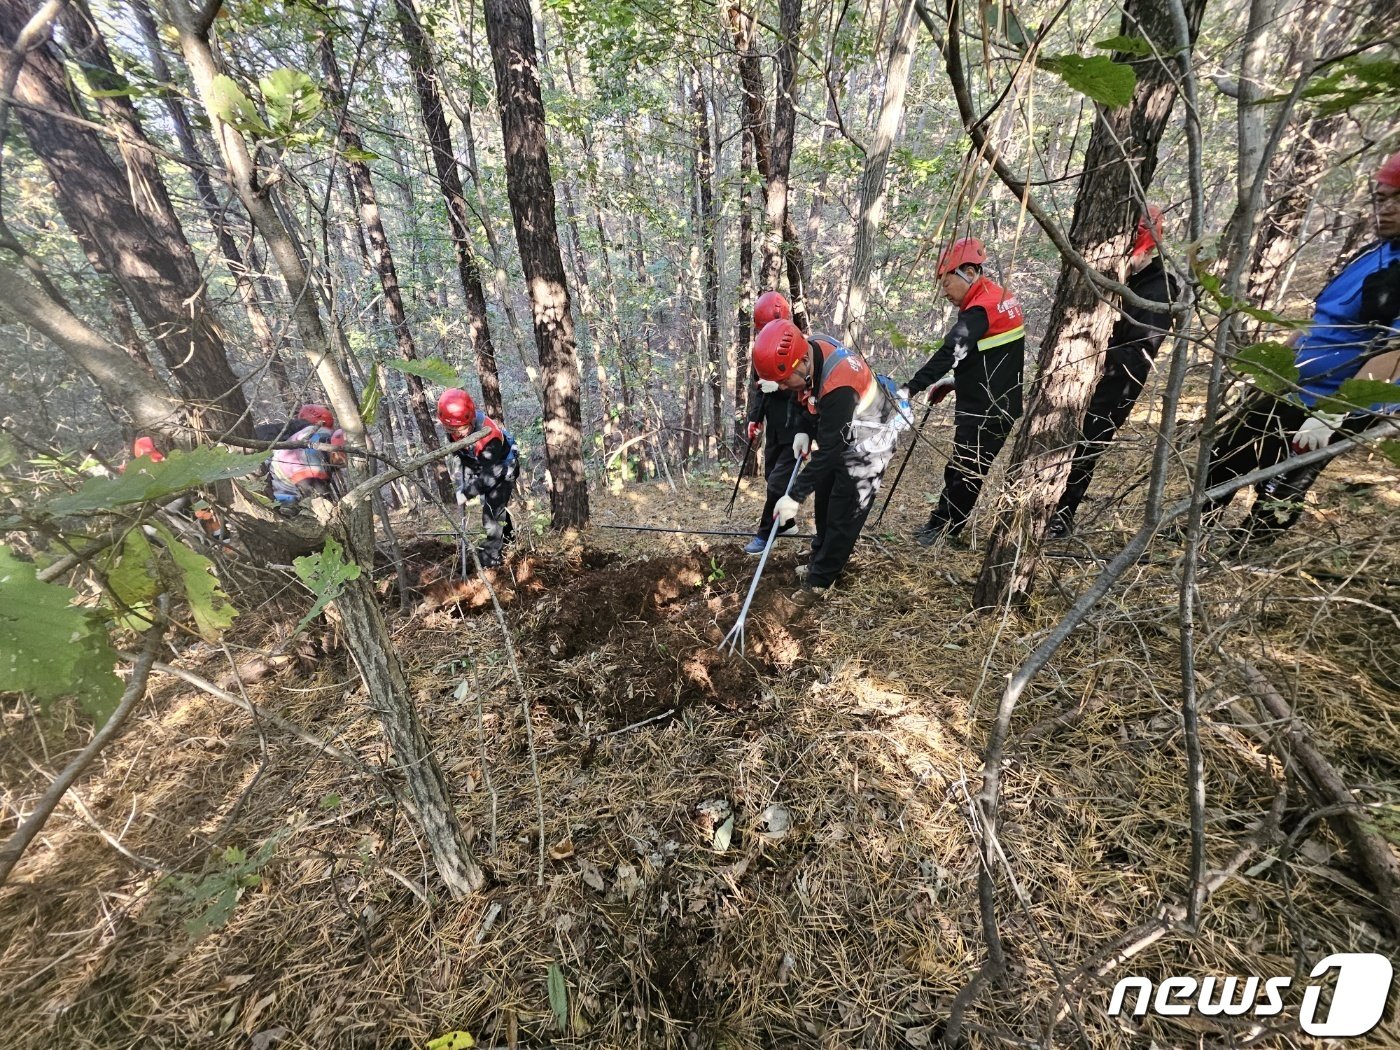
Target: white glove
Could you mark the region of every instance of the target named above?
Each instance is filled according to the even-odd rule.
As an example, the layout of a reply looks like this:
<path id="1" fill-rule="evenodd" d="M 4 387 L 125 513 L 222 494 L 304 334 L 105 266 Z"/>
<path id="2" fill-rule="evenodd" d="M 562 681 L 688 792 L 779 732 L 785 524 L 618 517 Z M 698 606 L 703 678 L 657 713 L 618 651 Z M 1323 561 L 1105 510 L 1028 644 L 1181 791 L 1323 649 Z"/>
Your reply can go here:
<path id="1" fill-rule="evenodd" d="M 811 446 L 811 436 L 803 432 L 799 432 L 794 436 L 792 448 L 794 454 L 798 459 L 802 459 L 808 456 Z"/>
<path id="2" fill-rule="evenodd" d="M 464 491 L 458 489 L 456 492 L 456 502 L 459 507 L 464 507 L 469 503 L 469 498 Z"/>
<path id="3" fill-rule="evenodd" d="M 781 388 L 778 382 L 760 379 L 758 383 L 759 388 L 762 393 L 769 394 L 775 393 Z"/>
<path id="4" fill-rule="evenodd" d="M 800 506 L 799 502 L 784 494 L 776 503 L 774 507 L 774 518 L 778 523 L 780 527 L 786 525 L 795 518 Z"/>
<path id="5" fill-rule="evenodd" d="M 956 381 L 952 376 L 946 376 L 933 384 L 928 390 L 928 401 L 932 404 L 939 404 L 949 393 L 955 391 Z"/>
<path id="6" fill-rule="evenodd" d="M 1299 453 L 1313 451 L 1324 447 L 1330 443 L 1335 431 L 1340 425 L 1345 417 L 1340 413 L 1317 412 L 1306 419 L 1292 439 L 1292 445 L 1295 451 Z"/>
<path id="7" fill-rule="evenodd" d="M 902 401 L 907 401 L 911 398 L 910 388 L 906 385 L 898 388 L 896 392 L 897 398 Z"/>

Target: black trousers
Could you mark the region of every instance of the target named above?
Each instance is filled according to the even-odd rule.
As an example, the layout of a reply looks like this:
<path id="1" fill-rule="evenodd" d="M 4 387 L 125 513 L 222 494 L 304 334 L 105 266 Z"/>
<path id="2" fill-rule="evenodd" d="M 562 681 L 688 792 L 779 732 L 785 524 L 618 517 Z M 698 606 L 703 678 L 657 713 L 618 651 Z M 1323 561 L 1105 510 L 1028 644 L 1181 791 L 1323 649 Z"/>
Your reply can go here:
<path id="1" fill-rule="evenodd" d="M 953 452 L 945 468 L 943 490 L 927 524 L 927 528 L 957 535 L 964 527 L 974 508 L 987 473 L 1006 440 L 1014 423 L 1014 418 L 994 410 L 988 414 L 956 413 Z"/>
<path id="2" fill-rule="evenodd" d="M 1058 504 L 1057 513 L 1070 519 L 1074 517 L 1092 480 L 1099 458 L 1112 442 L 1118 430 L 1127 419 L 1142 390 L 1150 367 L 1144 358 L 1144 365 L 1139 376 L 1121 368 L 1112 368 L 1102 376 L 1093 394 L 1085 416 L 1081 440 L 1076 447 L 1067 487 Z"/>
<path id="3" fill-rule="evenodd" d="M 828 587 L 834 583 L 848 562 L 865 521 L 874 504 L 885 471 L 893 454 L 893 446 L 874 454 L 855 444 L 846 449 L 840 466 L 819 483 L 813 494 L 816 530 L 806 583 L 813 587 Z"/>
<path id="4" fill-rule="evenodd" d="M 1207 488 L 1224 483 L 1257 469 L 1276 465 L 1293 454 L 1291 440 L 1309 413 L 1301 406 L 1261 392 L 1253 392 L 1246 397 L 1213 447 Z M 1332 460 L 1280 474 L 1254 486 L 1256 499 L 1239 529 L 1239 539 L 1244 544 L 1266 545 L 1293 526 L 1303 513 L 1306 494 Z M 1364 431 L 1375 419 L 1368 413 L 1354 413 L 1344 419 L 1334 440 Z M 1215 525 L 1234 496 L 1207 502 L 1203 509 L 1203 524 Z"/>
<path id="5" fill-rule="evenodd" d="M 772 526 L 774 505 L 784 494 L 796 463 L 792 448 L 793 440 L 799 429 L 794 416 L 799 410 L 790 397 L 784 394 L 765 395 L 762 417 L 764 426 L 764 463 L 766 483 L 765 502 L 756 533 L 766 538 Z"/>

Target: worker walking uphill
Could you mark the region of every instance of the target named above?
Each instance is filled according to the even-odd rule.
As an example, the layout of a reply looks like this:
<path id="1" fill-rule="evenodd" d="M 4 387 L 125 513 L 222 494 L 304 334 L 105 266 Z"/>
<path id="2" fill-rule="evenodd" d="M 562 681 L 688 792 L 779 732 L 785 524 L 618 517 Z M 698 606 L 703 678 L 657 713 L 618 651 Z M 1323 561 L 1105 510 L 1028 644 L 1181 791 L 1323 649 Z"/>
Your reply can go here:
<path id="1" fill-rule="evenodd" d="M 756 533 L 743 549 L 746 554 L 757 555 L 766 547 L 773 520 L 773 508 L 783 494 L 796 462 L 792 449 L 793 439 L 799 431 L 800 416 L 796 400 L 772 381 L 757 377 L 758 396 L 752 397 L 748 416 L 746 437 L 751 446 L 761 433 L 765 436 L 764 461 L 766 484 L 766 498 Z M 791 306 L 781 293 L 771 290 L 761 294 L 755 304 L 753 315 L 754 332 L 757 336 L 768 324 L 782 320 L 792 322 Z M 794 525 L 790 523 L 780 528 L 779 534 L 790 531 Z"/>
<path id="2" fill-rule="evenodd" d="M 1138 296 L 1161 307 L 1149 310 L 1124 304 L 1121 315 L 1114 324 L 1106 350 L 1105 368 L 1088 406 L 1066 488 L 1047 531 L 1047 538 L 1060 539 L 1071 535 L 1076 512 L 1093 477 L 1097 462 L 1129 415 L 1150 374 L 1156 354 L 1173 320 L 1169 305 L 1179 296 L 1179 283 L 1166 271 L 1156 252 L 1162 240 L 1162 211 L 1150 205 L 1144 218 L 1140 219 L 1128 259 L 1127 288 Z"/>
<path id="3" fill-rule="evenodd" d="M 1212 488 L 1257 469 L 1278 464 L 1292 453 L 1322 449 L 1339 436 L 1362 432 L 1375 423 L 1377 411 L 1400 411 L 1400 389 L 1393 400 L 1346 414 L 1319 403 L 1321 399 L 1335 396 L 1346 379 L 1363 378 L 1400 383 L 1394 351 L 1400 334 L 1400 153 L 1383 163 L 1376 176 L 1373 199 L 1378 240 L 1361 251 L 1318 295 L 1311 325 L 1294 339 L 1294 361 L 1299 373 L 1297 394 L 1275 394 L 1256 389 L 1247 393 L 1213 446 L 1206 486 Z M 1235 549 L 1270 543 L 1301 516 L 1304 495 L 1322 471 L 1322 463 L 1271 478 L 1255 486 L 1256 499 L 1246 519 L 1232 536 Z M 1218 521 L 1231 497 L 1205 503 L 1203 521 L 1210 525 Z"/>
<path id="4" fill-rule="evenodd" d="M 1023 408 L 1022 385 L 1025 353 L 1024 318 L 1017 298 L 982 274 L 986 256 L 982 243 L 974 237 L 956 240 L 941 256 L 936 269 L 945 296 L 959 308 L 958 318 L 938 349 L 907 384 L 908 397 L 929 389 L 929 402 L 937 404 L 952 391 L 956 397 L 954 449 L 945 469 L 943 491 L 927 523 L 916 530 L 913 536 L 921 546 L 930 546 L 943 536 L 955 537 L 965 527 L 986 476 Z"/>
<path id="5" fill-rule="evenodd" d="M 479 430 L 487 430 L 487 434 L 456 454 L 462 471 L 456 500 L 464 508 L 470 500 L 480 496 L 486 537 L 478 552 L 480 563 L 484 568 L 499 567 L 503 562 L 502 548 L 514 538 L 513 521 L 507 506 L 512 496 L 518 473 L 518 451 L 509 432 L 477 408 L 468 392 L 457 387 L 445 391 L 439 398 L 437 407 L 438 417 L 453 442 Z"/>
<path id="6" fill-rule="evenodd" d="M 774 507 L 774 519 L 784 524 L 793 520 L 804 498 L 813 494 L 816 530 L 810 563 L 799 571 L 804 587 L 791 597 L 799 605 L 810 605 L 833 585 L 848 561 L 893 452 L 898 431 L 907 427 L 907 403 L 902 414 L 892 379 L 877 377 L 859 355 L 825 334 L 807 339 L 793 322 L 779 319 L 764 327 L 752 350 L 753 366 L 760 377 L 797 397 L 803 423 L 791 446 L 795 459 L 806 458 L 814 446 L 817 450 Z"/>
<path id="7" fill-rule="evenodd" d="M 300 500 L 312 497 L 332 498 L 333 490 L 333 474 L 344 465 L 344 432 L 335 426 L 335 421 L 328 409 L 318 405 L 302 406 L 297 419 L 302 425 L 284 439 L 289 442 L 305 443 L 303 447 L 278 449 L 273 452 L 269 466 L 272 493 L 280 512 L 288 516 L 298 513 Z"/>

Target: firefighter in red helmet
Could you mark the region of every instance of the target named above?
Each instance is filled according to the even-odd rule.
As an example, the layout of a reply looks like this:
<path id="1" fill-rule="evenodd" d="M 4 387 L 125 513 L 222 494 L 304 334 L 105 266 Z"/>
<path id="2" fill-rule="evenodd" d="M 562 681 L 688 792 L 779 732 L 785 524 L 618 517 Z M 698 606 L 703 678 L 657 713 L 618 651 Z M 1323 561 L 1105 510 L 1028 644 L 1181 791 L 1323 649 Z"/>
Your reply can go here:
<path id="1" fill-rule="evenodd" d="M 910 398 L 927 389 L 931 403 L 938 403 L 951 392 L 956 395 L 954 449 L 945 469 L 943 491 L 927 523 L 916 530 L 913 536 L 922 547 L 931 545 L 943 536 L 956 536 L 967 523 L 987 473 L 1022 410 L 1022 386 L 1025 350 L 1024 319 L 1017 299 L 982 273 L 987 257 L 981 241 L 970 237 L 957 240 L 940 256 L 936 270 L 945 296 L 959 308 L 958 318 L 938 349 L 909 381 L 906 388 Z"/>
<path id="2" fill-rule="evenodd" d="M 797 403 L 791 395 L 779 389 L 777 384 L 755 377 L 757 396 L 751 397 L 745 438 L 753 445 L 761 432 L 764 437 L 764 463 L 766 483 L 765 502 L 755 534 L 743 549 L 746 554 L 757 555 L 764 549 L 772 524 L 774 506 L 783 493 L 796 461 L 792 452 L 792 442 L 799 430 L 800 417 Z M 760 295 L 755 304 L 753 315 L 754 334 L 758 337 L 769 324 L 781 321 L 791 322 L 792 314 L 788 301 L 780 292 L 769 290 Z M 792 525 L 780 527 L 780 534 L 791 530 Z"/>
<path id="3" fill-rule="evenodd" d="M 800 606 L 810 605 L 833 585 L 847 563 L 874 500 L 894 448 L 897 433 L 908 421 L 900 411 L 893 381 L 876 375 L 861 357 L 830 336 L 818 334 L 808 339 L 792 321 L 776 320 L 764 327 L 752 349 L 753 365 L 760 379 L 798 398 L 801 423 L 792 444 L 793 463 L 811 453 L 811 461 L 773 505 L 773 517 L 782 524 L 792 521 L 805 497 L 813 495 L 816 532 L 809 564 L 797 570 L 804 586 L 791 597 Z M 791 470 L 782 480 L 786 487 Z"/>
<path id="4" fill-rule="evenodd" d="M 456 454 L 461 470 L 457 499 L 463 507 L 472 499 L 480 497 L 486 538 L 477 551 L 483 568 L 499 567 L 503 562 L 503 547 L 513 539 L 513 521 L 507 505 L 512 497 L 518 473 L 518 451 L 509 431 L 478 409 L 468 392 L 458 387 L 445 390 L 438 400 L 437 415 L 452 441 L 457 441 L 476 431 L 487 430 L 487 434 Z"/>
<path id="5" fill-rule="evenodd" d="M 1067 485 L 1047 531 L 1047 538 L 1058 539 L 1071 535 L 1077 510 L 1091 481 L 1098 460 L 1129 415 L 1151 371 L 1158 349 L 1172 324 L 1171 303 L 1179 297 L 1179 283 L 1165 269 L 1156 251 L 1162 242 L 1162 211 L 1151 205 L 1139 221 L 1127 260 L 1126 286 L 1140 297 L 1162 305 L 1157 310 L 1142 310 L 1125 304 L 1113 327 L 1106 350 L 1103 374 L 1090 399 Z"/>

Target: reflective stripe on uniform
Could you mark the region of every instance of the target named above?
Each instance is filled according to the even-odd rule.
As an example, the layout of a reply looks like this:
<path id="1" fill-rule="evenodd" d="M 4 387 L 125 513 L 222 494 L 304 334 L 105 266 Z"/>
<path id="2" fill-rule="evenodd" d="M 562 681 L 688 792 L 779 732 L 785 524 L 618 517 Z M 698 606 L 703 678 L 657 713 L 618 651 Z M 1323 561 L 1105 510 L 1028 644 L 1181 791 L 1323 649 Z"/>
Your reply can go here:
<path id="1" fill-rule="evenodd" d="M 1003 345 L 1024 337 L 1025 331 L 1023 326 L 1019 326 L 1009 331 L 988 336 L 978 341 L 977 350 L 983 351 Z"/>

